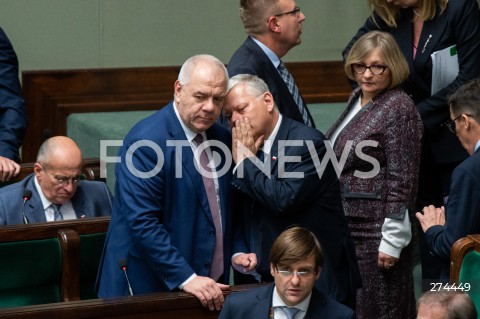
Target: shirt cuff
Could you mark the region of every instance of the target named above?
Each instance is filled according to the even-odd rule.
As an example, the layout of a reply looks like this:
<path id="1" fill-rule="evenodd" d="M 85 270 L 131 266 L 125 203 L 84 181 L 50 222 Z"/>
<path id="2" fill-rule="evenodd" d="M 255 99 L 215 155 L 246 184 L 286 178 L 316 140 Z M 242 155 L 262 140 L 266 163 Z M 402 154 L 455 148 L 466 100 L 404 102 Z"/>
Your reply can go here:
<path id="1" fill-rule="evenodd" d="M 403 248 L 404 248 L 410 243 L 412 236 L 410 219 L 407 211 L 404 216 L 403 220 L 385 218 L 384 222 L 382 226 L 382 237 L 379 248 L 379 251 L 389 255 L 398 259 Z"/>
<path id="2" fill-rule="evenodd" d="M 186 280 L 184 282 L 177 287 L 182 290 L 183 290 L 184 287 L 190 282 L 198 276 L 195 273 L 193 274 Z"/>

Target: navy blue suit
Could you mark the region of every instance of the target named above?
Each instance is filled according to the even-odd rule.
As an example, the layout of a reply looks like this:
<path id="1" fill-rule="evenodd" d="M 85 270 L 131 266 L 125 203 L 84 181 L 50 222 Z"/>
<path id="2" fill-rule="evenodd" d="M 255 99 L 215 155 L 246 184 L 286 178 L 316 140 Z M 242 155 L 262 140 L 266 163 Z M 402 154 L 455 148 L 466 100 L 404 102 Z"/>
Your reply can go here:
<path id="1" fill-rule="evenodd" d="M 278 71 L 264 52 L 249 36 L 246 41 L 236 51 L 227 65 L 227 69 L 230 77 L 240 74 L 249 74 L 258 76 L 265 81 L 281 114 L 297 121 L 303 122 L 303 118 L 293 97 L 284 81 Z M 314 128 L 314 121 L 310 113 L 307 108 L 308 115 Z"/>
<path id="2" fill-rule="evenodd" d="M 45 212 L 41 200 L 34 183 L 34 174 L 31 174 L 21 181 L 4 187 L 0 189 L 0 225 L 15 225 L 24 223 L 22 214 L 23 204 L 23 194 L 26 189 L 32 191 L 32 197 L 25 203 L 25 214 L 29 223 L 46 222 Z M 94 181 L 82 181 L 77 187 L 75 194 L 71 199 L 71 202 L 76 214 L 77 218 L 87 218 L 105 216 L 109 216 L 112 209 L 112 196 L 105 183 Z"/>
<path id="3" fill-rule="evenodd" d="M 331 164 L 327 165 L 321 177 L 317 174 L 316 166 L 312 158 L 311 152 L 319 157 L 321 162 L 326 152 L 323 134 L 317 130 L 285 117 L 284 116 L 270 153 L 271 165 L 271 180 L 248 159 L 244 160 L 236 171 L 233 183 L 245 196 L 241 207 L 243 214 L 248 250 L 257 254 L 258 264 L 257 271 L 266 279 L 270 278 L 269 257 L 270 248 L 278 235 L 291 225 L 299 225 L 312 231 L 318 238 L 324 251 L 325 261 L 321 276 L 316 285 L 318 289 L 338 301 L 343 302 L 354 298 L 356 289 L 360 286 L 360 275 L 353 244 L 344 214 L 338 178 Z M 285 172 L 304 173 L 304 178 L 279 178 L 280 161 L 286 156 L 296 156 L 300 158 L 298 163 L 292 158 L 285 165 Z M 281 147 L 282 141 L 300 141 L 303 145 Z M 238 176 L 243 169 L 244 178 Z M 307 143 L 312 143 L 311 148 L 307 147 Z"/>
<path id="4" fill-rule="evenodd" d="M 439 225 L 428 228 L 425 234 L 427 242 L 431 251 L 438 259 L 441 264 L 441 279 L 448 282 L 449 278 L 451 248 L 457 240 L 469 234 L 475 234 L 480 233 L 480 150 L 477 150 L 474 154 L 459 165 L 453 172 L 450 191 L 447 204 L 445 206 L 445 213 L 446 223 L 443 227 Z"/>
<path id="5" fill-rule="evenodd" d="M 200 276 L 208 276 L 215 245 L 215 229 L 201 175 L 194 166 L 193 152 L 174 110 L 172 102 L 159 111 L 135 125 L 125 138 L 123 146 L 118 153 L 122 162 L 116 165 L 116 182 L 114 206 L 98 279 L 100 297 L 110 297 L 128 295 L 128 289 L 123 271 L 119 267 L 119 260 L 125 259 L 128 265 L 127 271 L 134 294 L 138 294 L 174 290 L 194 273 Z M 222 281 L 228 283 L 230 259 L 232 253 L 232 236 L 229 205 L 233 203 L 229 193 L 231 176 L 230 170 L 218 178 L 224 240 L 224 252 L 225 272 Z M 132 163 L 138 171 L 149 172 L 159 163 L 161 169 L 149 178 L 140 178 L 133 175 L 126 164 L 126 152 L 134 142 L 147 140 L 158 148 L 156 152 L 151 146 L 138 148 L 133 154 Z M 217 123 L 205 132 L 209 140 L 217 140 L 229 147 L 231 143 L 231 136 L 227 129 Z M 219 151 L 223 164 L 225 161 L 224 152 Z M 163 154 L 163 160 L 158 160 L 157 152 Z M 181 147 L 175 148 L 174 143 L 183 143 Z"/>
<path id="6" fill-rule="evenodd" d="M 18 60 L 15 52 L 8 38 L 1 27 L 0 30 L 0 156 L 1 156 L 20 162 L 19 151 L 27 126 L 27 113 L 18 76 Z"/>
<path id="7" fill-rule="evenodd" d="M 233 319 L 256 318 L 269 318 L 270 308 L 272 304 L 272 298 L 275 285 L 271 285 L 255 288 L 245 291 L 234 293 L 228 296 L 219 315 L 219 319 Z M 354 319 L 355 317 L 353 310 L 337 302 L 326 296 L 314 288 L 306 314 L 304 318 L 309 319 Z"/>

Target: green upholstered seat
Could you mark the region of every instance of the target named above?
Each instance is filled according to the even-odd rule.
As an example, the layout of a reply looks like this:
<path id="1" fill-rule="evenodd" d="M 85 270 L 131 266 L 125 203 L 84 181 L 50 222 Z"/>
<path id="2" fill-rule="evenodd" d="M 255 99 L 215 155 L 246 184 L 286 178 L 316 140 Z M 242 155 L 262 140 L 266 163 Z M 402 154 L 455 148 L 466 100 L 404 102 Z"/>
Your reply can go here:
<path id="1" fill-rule="evenodd" d="M 90 234 L 80 235 L 80 299 L 93 299 L 97 298 L 94 288 L 98 270 L 99 263 L 101 257 L 106 236 L 106 233 L 98 233 L 94 234 Z"/>
<path id="2" fill-rule="evenodd" d="M 4 243 L 0 243 L 0 307 L 11 307 L 56 302 L 60 302 L 60 292 L 61 262 L 62 256 L 59 241 L 55 238 L 48 239 L 14 242 Z"/>
<path id="3" fill-rule="evenodd" d="M 459 277 L 459 282 L 463 284 L 463 287 L 467 282 L 470 286 L 470 290 L 468 292 L 479 314 L 478 318 L 480 319 L 480 257 L 480 253 L 474 250 L 466 254 L 461 265 Z"/>

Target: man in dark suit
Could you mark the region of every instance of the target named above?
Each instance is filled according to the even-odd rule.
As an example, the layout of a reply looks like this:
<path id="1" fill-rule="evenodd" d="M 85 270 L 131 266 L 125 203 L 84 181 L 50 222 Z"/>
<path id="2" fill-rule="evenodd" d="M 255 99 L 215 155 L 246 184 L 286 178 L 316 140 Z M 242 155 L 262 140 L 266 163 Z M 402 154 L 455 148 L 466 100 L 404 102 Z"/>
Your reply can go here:
<path id="1" fill-rule="evenodd" d="M 306 227 L 317 236 L 325 251 L 326 261 L 316 288 L 339 301 L 349 305 L 354 305 L 355 290 L 360 286 L 360 276 L 353 244 L 343 211 L 339 182 L 332 164 L 320 165 L 326 152 L 323 134 L 317 130 L 283 116 L 277 110 L 272 95 L 264 81 L 254 75 L 236 75 L 230 79 L 228 92 L 225 101 L 224 111 L 232 126 L 232 152 L 235 164 L 233 185 L 245 196 L 242 206 L 247 243 L 250 251 L 257 254 L 258 262 L 257 271 L 265 281 L 272 281 L 267 255 L 274 240 L 284 229 L 294 224 Z M 259 151 L 258 157 L 266 159 L 264 164 L 254 155 Z"/>
<path id="2" fill-rule="evenodd" d="M 81 181 L 80 177 L 82 166 L 82 153 L 74 141 L 67 137 L 57 136 L 46 140 L 40 147 L 34 167 L 34 173 L 19 182 L 0 188 L 0 225 L 10 225 L 94 217 L 111 215 L 112 203 L 111 194 L 105 183 L 93 181 Z"/>
<path id="3" fill-rule="evenodd" d="M 228 297 L 218 319 L 269 318 L 306 319 L 311 318 L 340 319 L 355 318 L 354 312 L 347 307 L 335 301 L 315 288 L 315 280 L 319 278 L 323 268 L 324 257 L 320 244 L 313 233 L 304 228 L 298 227 L 293 227 L 282 232 L 274 242 L 270 252 L 270 271 L 274 279 L 274 284 L 232 294 Z"/>
<path id="4" fill-rule="evenodd" d="M 116 179 L 114 207 L 99 273 L 99 297 L 110 297 L 181 289 L 196 296 L 209 309 L 219 309 L 223 303 L 222 289 L 226 289 L 229 278 L 230 259 L 232 255 L 233 235 L 230 208 L 234 203 L 230 193 L 231 159 L 228 147 L 231 142 L 230 132 L 224 127 L 215 123 L 222 109 L 228 80 L 228 75 L 224 65 L 213 56 L 199 55 L 188 59 L 183 65 L 174 86 L 174 100 L 159 111 L 135 125 L 125 138 L 123 146 L 119 152 L 120 162 L 116 167 Z M 252 254 L 243 260 L 252 262 L 245 267 L 252 268 L 257 264 Z M 209 156 L 210 172 L 202 163 L 202 155 Z M 119 268 L 119 260 L 124 261 Z M 228 151 L 221 150 L 224 145 Z M 207 174 L 200 169 L 207 169 Z"/>
<path id="5" fill-rule="evenodd" d="M 461 86 L 449 99 L 451 121 L 445 123 L 451 132 L 457 135 L 462 145 L 471 156 L 456 167 L 452 175 L 448 200 L 445 206 L 437 207 L 430 205 L 423 208 L 423 214 L 418 211 L 416 215 L 420 222 L 430 251 L 441 266 L 440 278 L 430 278 L 449 283 L 450 257 L 452 245 L 459 239 L 469 234 L 480 233 L 480 123 L 480 79 L 476 79 Z"/>
<path id="6" fill-rule="evenodd" d="M 305 16 L 292 0 L 275 1 L 271 0 L 240 0 L 240 16 L 246 32 L 249 36 L 243 44 L 233 55 L 227 66 L 230 77 L 239 74 L 250 74 L 258 76 L 266 82 L 278 108 L 281 114 L 297 121 L 302 122 L 311 127 L 316 127 L 313 119 L 292 77 L 286 69 L 281 59 L 292 48 L 301 43 L 301 35 L 302 23 L 305 19 Z M 224 118 L 224 124 L 229 125 Z"/>
<path id="7" fill-rule="evenodd" d="M 20 171 L 20 167 L 18 164 L 20 161 L 19 151 L 27 126 L 27 112 L 18 75 L 18 60 L 15 52 L 7 36 L 0 27 L 0 181 L 6 181 L 17 175 Z"/>

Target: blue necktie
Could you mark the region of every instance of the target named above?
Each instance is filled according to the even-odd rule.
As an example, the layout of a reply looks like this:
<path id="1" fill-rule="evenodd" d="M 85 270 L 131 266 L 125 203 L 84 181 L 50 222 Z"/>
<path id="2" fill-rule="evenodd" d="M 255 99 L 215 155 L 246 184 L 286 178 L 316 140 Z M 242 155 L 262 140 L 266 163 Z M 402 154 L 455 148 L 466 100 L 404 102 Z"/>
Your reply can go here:
<path id="1" fill-rule="evenodd" d="M 294 99 L 295 102 L 302 116 L 304 123 L 312 128 L 312 124 L 309 117 L 306 105 L 304 104 L 299 92 L 298 88 L 292 76 L 283 63 L 281 61 L 278 67 L 278 70 L 280 74 L 287 86 Z"/>
<path id="2" fill-rule="evenodd" d="M 54 221 L 59 221 L 63 220 L 63 216 L 61 212 L 60 213 L 61 204 L 53 204 L 52 202 L 51 207 L 53 208 L 54 212 Z"/>
<path id="3" fill-rule="evenodd" d="M 295 316 L 300 310 L 300 309 L 292 307 L 283 306 L 279 307 L 283 310 L 286 315 L 288 319 L 293 319 Z"/>

